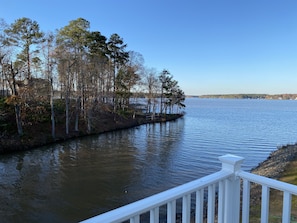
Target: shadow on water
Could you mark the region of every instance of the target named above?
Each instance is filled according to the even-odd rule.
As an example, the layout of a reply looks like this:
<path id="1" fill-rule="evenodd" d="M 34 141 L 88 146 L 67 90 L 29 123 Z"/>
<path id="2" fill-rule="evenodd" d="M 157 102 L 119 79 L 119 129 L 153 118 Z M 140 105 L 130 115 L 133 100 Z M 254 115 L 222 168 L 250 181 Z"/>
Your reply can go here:
<path id="1" fill-rule="evenodd" d="M 129 203 L 173 186 L 170 175 L 178 147 L 178 140 L 183 130 L 184 123 L 182 119 L 174 122 L 146 125 L 131 129 L 112 132 L 96 136 L 87 137 L 51 146 L 43 147 L 37 150 L 24 152 L 12 155 L 6 155 L 0 158 L 0 214 L 2 222 L 76 222 Z"/>

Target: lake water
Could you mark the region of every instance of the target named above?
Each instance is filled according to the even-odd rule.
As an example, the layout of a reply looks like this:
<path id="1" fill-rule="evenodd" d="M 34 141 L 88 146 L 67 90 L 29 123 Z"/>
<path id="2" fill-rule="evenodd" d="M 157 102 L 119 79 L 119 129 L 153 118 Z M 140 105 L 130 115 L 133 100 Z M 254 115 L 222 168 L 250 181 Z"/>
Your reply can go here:
<path id="1" fill-rule="evenodd" d="M 220 169 L 219 156 L 229 153 L 245 157 L 243 168 L 248 171 L 267 158 L 269 154 L 279 146 L 297 142 L 297 101 L 269 100 L 248 100 L 204 99 L 191 98 L 186 100 L 186 116 L 175 121 L 159 124 L 143 125 L 132 129 L 117 131 L 96 136 L 86 137 L 71 141 L 44 147 L 35 150 L 0 156 L 0 222 L 76 222 L 156 193 L 204 176 Z"/>

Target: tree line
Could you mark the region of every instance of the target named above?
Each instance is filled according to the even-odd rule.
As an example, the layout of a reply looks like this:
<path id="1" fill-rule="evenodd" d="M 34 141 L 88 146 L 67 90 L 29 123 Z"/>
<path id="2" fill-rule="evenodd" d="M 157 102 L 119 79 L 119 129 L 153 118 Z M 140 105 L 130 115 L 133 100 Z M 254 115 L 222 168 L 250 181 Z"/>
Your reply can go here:
<path id="1" fill-rule="evenodd" d="M 134 114 L 141 109 L 137 105 L 140 96 L 144 96 L 145 106 L 140 107 L 145 112 L 153 116 L 157 113 L 162 114 L 179 112 L 184 106 L 185 94 L 169 71 L 165 69 L 159 73 L 153 68 L 145 68 L 143 56 L 139 53 L 127 50 L 127 45 L 121 37 L 116 33 L 107 38 L 100 31 L 90 31 L 90 22 L 82 18 L 70 21 L 69 24 L 53 32 L 44 33 L 40 30 L 39 23 L 28 18 L 20 18 L 11 24 L 7 24 L 4 19 L 0 19 L 0 95 L 5 98 L 5 103 L 14 106 L 15 118 L 19 135 L 23 135 L 23 129 L 25 112 L 34 105 L 34 111 L 42 112 L 42 103 L 49 103 L 51 110 L 52 138 L 55 138 L 55 115 L 57 100 L 63 101 L 63 106 L 65 114 L 65 132 L 69 133 L 70 112 L 74 109 L 75 131 L 79 131 L 79 123 L 81 119 L 87 123 L 88 131 L 92 129 L 92 120 L 98 110 L 103 110 L 118 114 L 129 112 Z"/>

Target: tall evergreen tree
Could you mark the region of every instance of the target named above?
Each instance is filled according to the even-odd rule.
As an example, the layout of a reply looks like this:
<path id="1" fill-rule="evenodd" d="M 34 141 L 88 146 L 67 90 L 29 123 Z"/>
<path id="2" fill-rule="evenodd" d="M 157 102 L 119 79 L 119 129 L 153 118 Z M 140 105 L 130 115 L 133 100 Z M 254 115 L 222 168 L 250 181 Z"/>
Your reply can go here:
<path id="1" fill-rule="evenodd" d="M 90 32 L 88 38 L 87 36 L 87 41 L 86 45 L 88 48 L 88 68 L 89 78 L 88 76 L 90 86 L 88 87 L 89 91 L 91 90 L 94 94 L 93 96 L 100 102 L 106 102 L 107 95 L 110 88 L 107 84 L 107 80 L 108 64 L 109 59 L 107 55 L 108 52 L 107 47 L 107 38 L 97 31 L 93 32 Z"/>
<path id="2" fill-rule="evenodd" d="M 45 38 L 46 41 L 45 42 L 43 48 L 43 53 L 45 61 L 45 68 L 44 70 L 46 74 L 46 76 L 50 84 L 50 98 L 51 116 L 52 136 L 53 139 L 57 138 L 56 137 L 56 128 L 55 119 L 54 100 L 54 83 L 53 70 L 55 65 L 54 56 L 54 52 L 55 44 L 54 46 L 55 36 L 51 33 L 49 33 Z"/>
<path id="3" fill-rule="evenodd" d="M 68 78 L 72 78 L 72 81 L 68 80 L 66 83 L 73 82 L 73 90 L 77 94 L 72 96 L 76 97 L 75 131 L 79 130 L 78 123 L 79 125 L 79 118 L 81 110 L 84 111 L 85 95 L 85 80 L 84 76 L 85 70 L 84 71 L 85 66 L 86 46 L 87 38 L 89 35 L 89 31 L 90 23 L 86 20 L 82 18 L 78 18 L 78 19 L 70 21 L 68 25 L 59 30 L 57 37 L 57 44 L 67 52 L 67 54 L 71 56 L 66 58 L 68 61 L 69 66 L 66 72 Z"/>
<path id="4" fill-rule="evenodd" d="M 124 42 L 122 38 L 117 34 L 112 34 L 109 39 L 108 43 L 107 44 L 108 50 L 108 54 L 110 58 L 112 70 L 113 87 L 113 92 L 114 96 L 113 98 L 114 108 L 114 112 L 115 112 L 118 105 L 117 106 L 116 89 L 116 78 L 117 72 L 121 66 L 125 64 L 129 58 L 129 54 L 125 50 L 128 44 L 124 44 Z"/>
<path id="5" fill-rule="evenodd" d="M 168 108 L 169 108 L 171 113 L 173 112 L 173 108 L 176 104 L 179 108 L 181 108 L 185 107 L 184 103 L 185 97 L 184 93 L 180 88 L 178 85 L 178 81 L 174 80 L 173 77 L 168 70 L 163 70 L 160 76 L 159 75 L 159 79 L 161 83 L 161 113 L 165 112 L 166 113 Z"/>
<path id="6" fill-rule="evenodd" d="M 165 104 L 166 102 L 164 101 L 165 93 L 167 92 L 169 80 L 170 82 L 172 78 L 172 76 L 168 70 L 164 69 L 160 75 L 159 78 L 159 80 L 161 84 L 161 94 L 160 98 L 161 96 L 160 105 L 160 112 L 162 115 L 164 111 L 165 113 Z"/>
<path id="7" fill-rule="evenodd" d="M 7 42 L 9 45 L 17 46 L 21 48 L 21 51 L 17 56 L 20 62 L 26 64 L 27 75 L 26 77 L 27 79 L 31 79 L 31 62 L 33 58 L 31 58 L 31 54 L 37 51 L 35 50 L 31 52 L 31 46 L 34 45 L 38 44 L 44 41 L 43 36 L 44 36 L 43 32 L 41 32 L 39 28 L 39 24 L 35 21 L 32 21 L 31 19 L 23 17 L 23 18 L 18 19 L 6 29 L 5 28 L 5 33 L 6 33 L 8 37 Z"/>

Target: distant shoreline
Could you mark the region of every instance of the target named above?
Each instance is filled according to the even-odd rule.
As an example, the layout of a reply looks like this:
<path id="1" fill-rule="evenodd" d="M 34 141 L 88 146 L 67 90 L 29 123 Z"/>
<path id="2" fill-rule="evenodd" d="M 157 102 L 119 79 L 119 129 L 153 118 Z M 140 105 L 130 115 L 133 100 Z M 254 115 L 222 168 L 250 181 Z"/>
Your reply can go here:
<path id="1" fill-rule="evenodd" d="M 279 100 L 297 100 L 297 94 L 273 94 L 275 95 L 267 94 L 212 94 L 208 95 L 188 95 L 185 97 L 190 98 L 209 98 L 228 99 L 260 99 Z"/>

